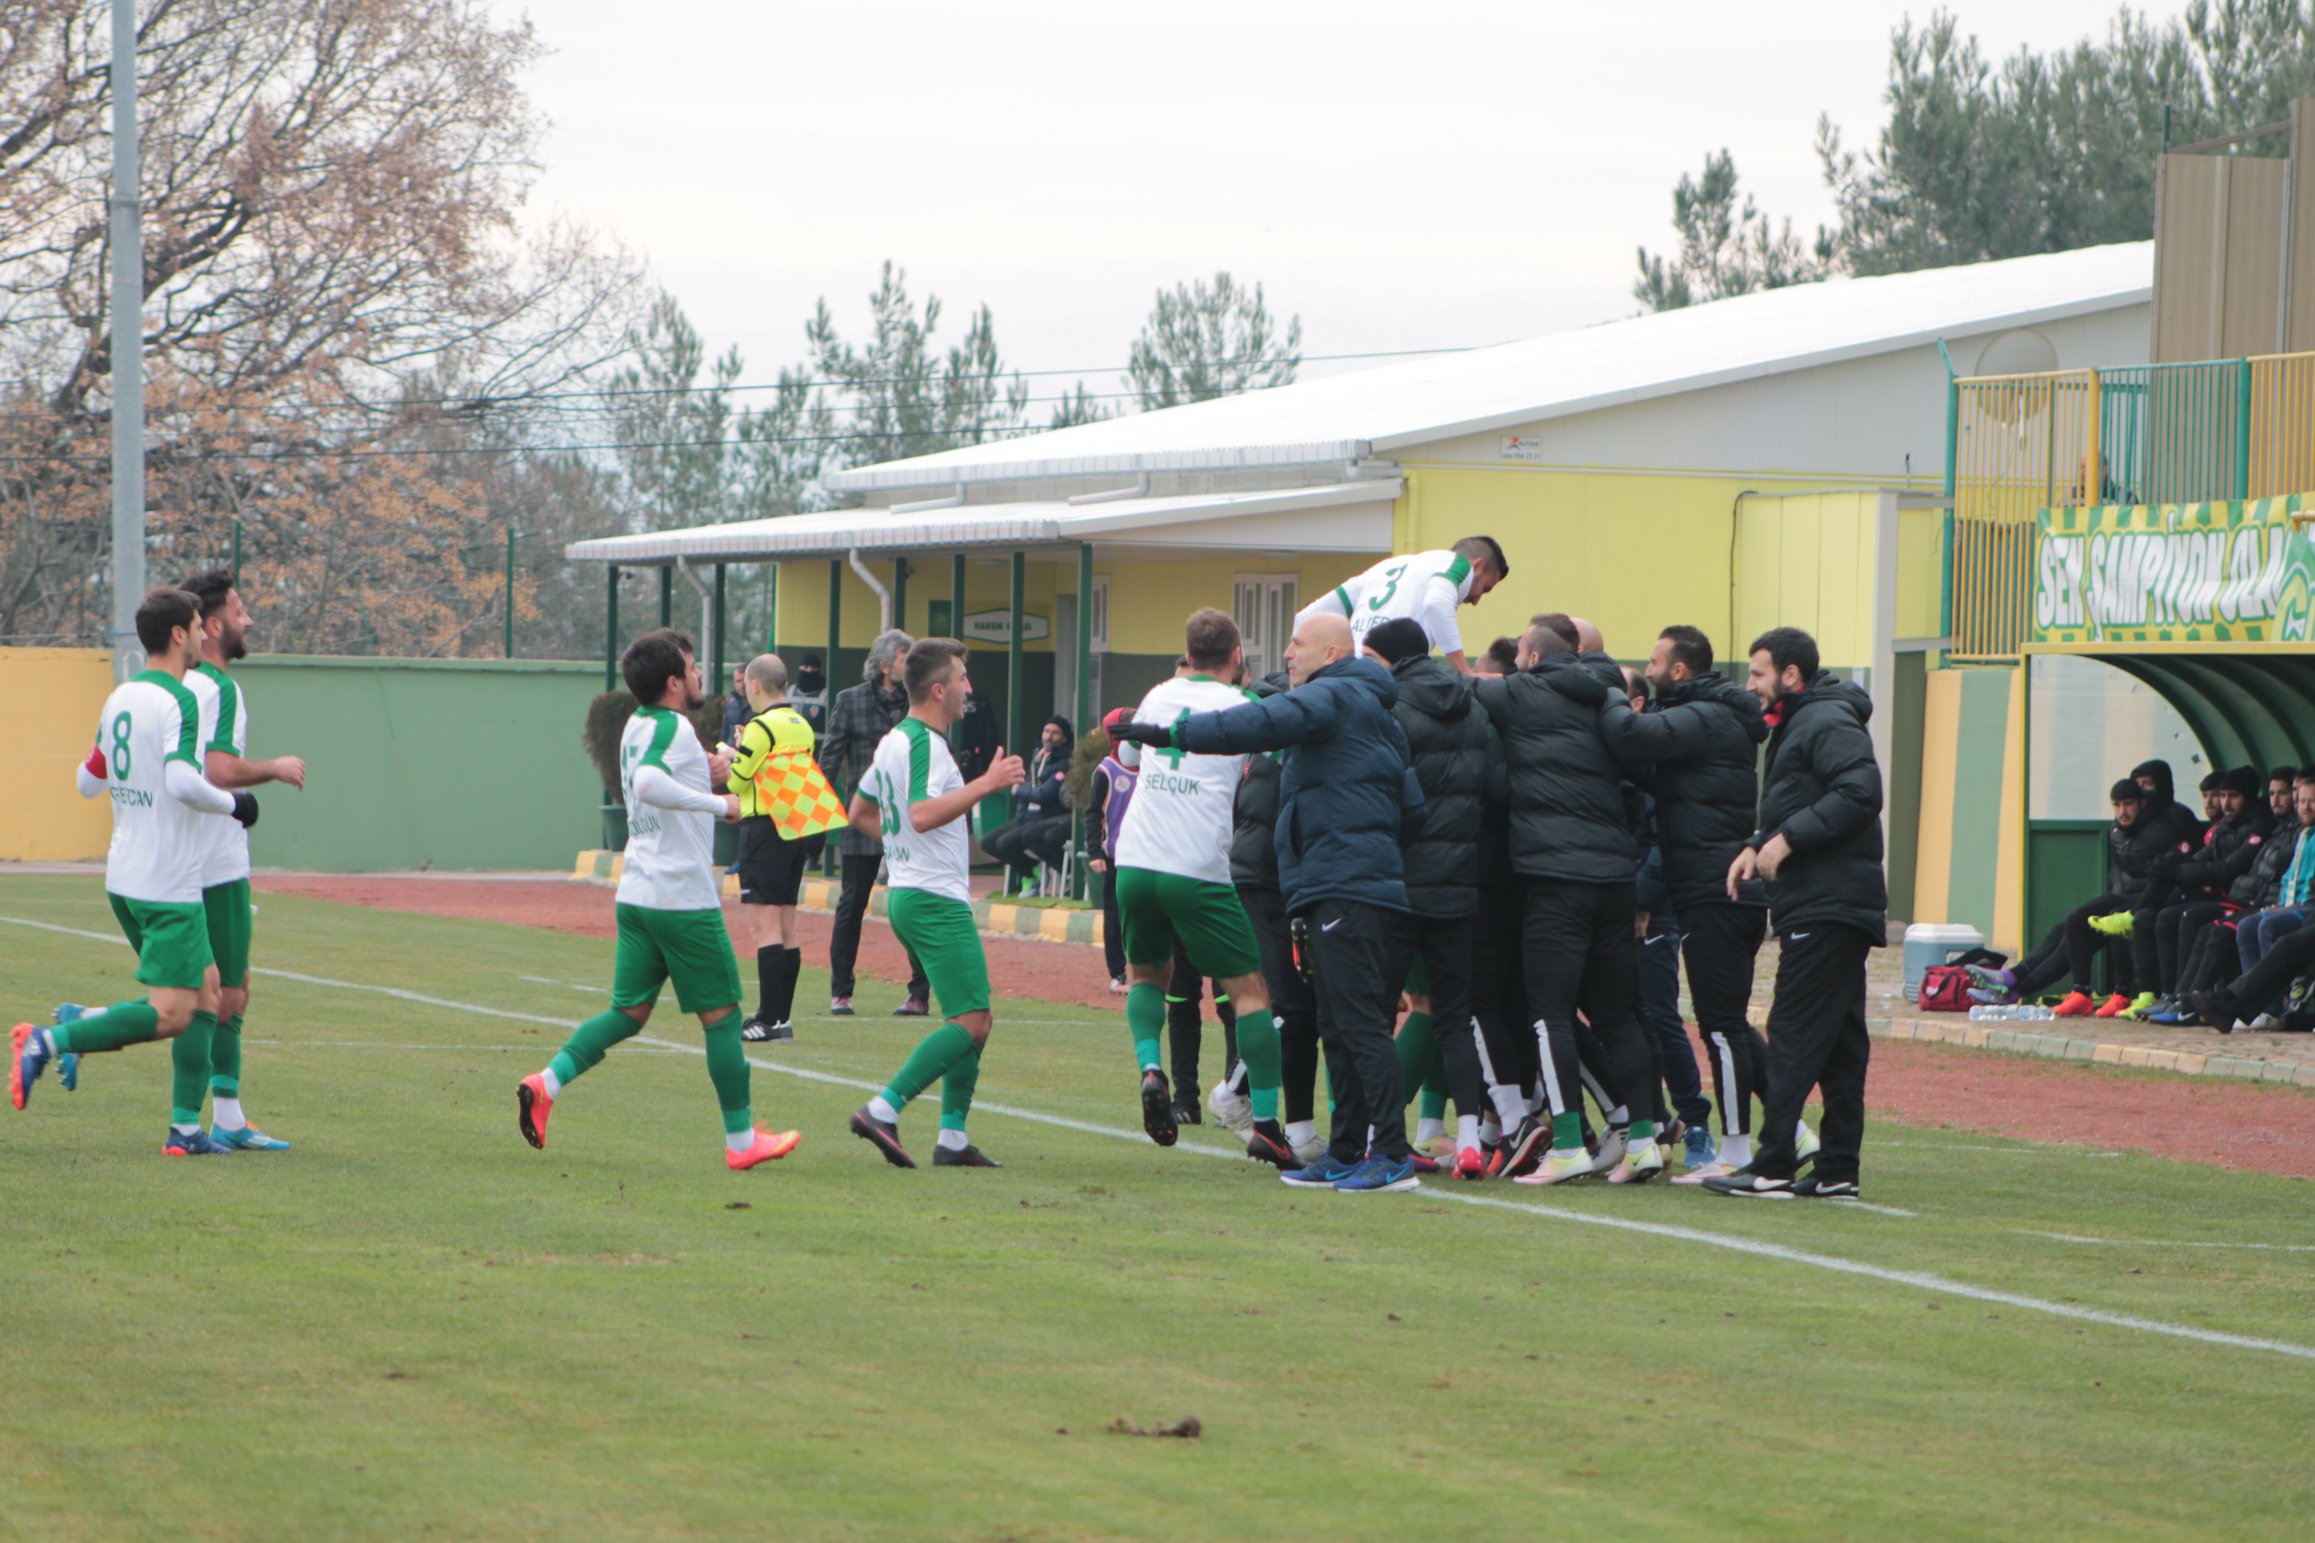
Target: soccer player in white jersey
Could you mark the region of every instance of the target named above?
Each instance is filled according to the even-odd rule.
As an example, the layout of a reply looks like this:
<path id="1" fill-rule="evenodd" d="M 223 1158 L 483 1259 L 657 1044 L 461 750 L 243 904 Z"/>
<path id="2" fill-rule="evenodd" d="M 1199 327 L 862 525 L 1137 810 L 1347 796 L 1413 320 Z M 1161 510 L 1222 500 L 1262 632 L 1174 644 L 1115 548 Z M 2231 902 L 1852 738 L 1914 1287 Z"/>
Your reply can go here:
<path id="1" fill-rule="evenodd" d="M 1472 673 L 1462 647 L 1456 612 L 1459 606 L 1476 604 L 1508 575 L 1508 565 L 1501 547 L 1491 536 L 1471 536 L 1458 541 L 1449 549 L 1388 558 L 1319 597 L 1299 612 L 1295 624 L 1319 615 L 1341 615 L 1350 619 L 1354 640 L 1362 644 L 1367 632 L 1383 621 L 1404 617 L 1419 622 L 1436 650 L 1461 674 Z"/>
<path id="2" fill-rule="evenodd" d="M 109 1051 L 152 1040 L 188 1036 L 200 1014 L 213 1023 L 218 1004 L 218 982 L 202 902 L 202 864 L 209 822 L 226 817 L 250 826 L 258 816 L 254 796 L 220 790 L 201 774 L 198 706 L 182 680 L 199 656 L 200 615 L 193 595 L 165 587 L 146 596 L 134 620 L 149 666 L 109 694 L 99 719 L 97 745 L 76 776 L 83 797 L 110 796 L 114 831 L 106 865 L 106 889 L 114 914 L 139 958 L 136 977 L 149 994 L 47 1029 L 18 1023 L 11 1034 L 10 1097 L 20 1111 L 47 1064 L 59 1055 Z M 208 1045 L 202 1042 L 189 1060 L 180 1057 L 164 1156 L 207 1155 L 227 1150 L 212 1143 L 198 1125 L 208 1069 Z"/>
<path id="3" fill-rule="evenodd" d="M 786 1156 L 799 1142 L 797 1131 L 771 1132 L 755 1127 L 750 1100 L 750 1079 L 737 1008 L 742 987 L 723 913 L 713 850 L 715 824 L 739 819 L 739 799 L 723 791 L 731 757 L 707 752 L 687 715 L 703 704 L 705 687 L 688 636 L 660 628 L 636 637 L 621 656 L 622 677 L 640 705 L 622 732 L 619 757 L 630 832 L 616 902 L 617 935 L 611 1008 L 579 1025 L 547 1067 L 518 1084 L 518 1129 L 533 1148 L 543 1148 L 551 1108 L 564 1089 L 647 1023 L 664 984 L 672 978 L 680 1011 L 700 1017 L 708 1070 L 721 1110 L 728 1168 L 741 1171 Z"/>
<path id="4" fill-rule="evenodd" d="M 1200 754 L 1123 742 L 1119 760 L 1140 775 L 1117 837 L 1115 878 L 1129 977 L 1126 1015 L 1140 1077 L 1145 1132 L 1160 1146 L 1173 1146 L 1179 1136 L 1168 1079 L 1160 1066 L 1159 1037 L 1166 1018 L 1165 987 L 1178 941 L 1197 974 L 1218 979 L 1236 1011 L 1237 1049 L 1247 1071 L 1254 1121 L 1246 1142 L 1249 1155 L 1287 1169 L 1300 1166 L 1277 1119 L 1282 1054 L 1256 940 L 1231 879 L 1229 856 L 1234 804 L 1246 756 Z M 1123 721 L 1171 726 L 1199 713 L 1225 710 L 1255 698 L 1217 676 L 1236 674 L 1244 663 L 1241 633 L 1230 615 L 1210 608 L 1192 613 L 1186 624 L 1187 675 L 1159 683 Z"/>
<path id="5" fill-rule="evenodd" d="M 962 717 L 971 692 L 964 643 L 929 637 L 911 645 L 901 667 L 910 710 L 878 744 L 868 773 L 856 790 L 848 812 L 855 831 L 881 840 L 888 868 L 888 916 L 894 932 L 923 967 L 945 1022 L 922 1039 L 890 1082 L 850 1118 L 850 1129 L 899 1168 L 917 1167 L 898 1137 L 899 1113 L 937 1079 L 942 1084 L 940 1128 L 933 1160 L 936 1167 L 999 1167 L 967 1139 L 967 1122 L 984 1046 L 992 1025 L 987 966 L 969 891 L 970 836 L 967 816 L 982 798 L 1017 787 L 1025 778 L 1022 760 L 999 747 L 990 768 L 969 783 L 960 775 L 946 735 Z"/>

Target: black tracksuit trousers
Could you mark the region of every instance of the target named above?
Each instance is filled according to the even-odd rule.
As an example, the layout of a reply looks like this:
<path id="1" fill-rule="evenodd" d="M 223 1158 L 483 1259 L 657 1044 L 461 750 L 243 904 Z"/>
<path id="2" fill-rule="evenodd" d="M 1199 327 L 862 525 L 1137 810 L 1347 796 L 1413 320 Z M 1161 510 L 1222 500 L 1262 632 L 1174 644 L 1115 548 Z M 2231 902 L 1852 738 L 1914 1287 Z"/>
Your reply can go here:
<path id="1" fill-rule="evenodd" d="M 1638 944 L 1642 1018 L 1657 1073 L 1656 1116 L 1661 1129 L 1670 1114 L 1701 1129 L 1709 1119 L 1711 1106 L 1703 1097 L 1696 1059 L 1679 1006 L 1680 957 L 1683 935 L 1679 918 L 1660 912 L 1652 917 L 1649 931 Z"/>
<path id="2" fill-rule="evenodd" d="M 1522 953 L 1546 1095 L 1553 1115 L 1581 1112 L 1582 1083 L 1575 1020 L 1580 1010 L 1599 1042 L 1610 1089 L 1628 1093 L 1647 1090 L 1655 1074 L 1654 1058 L 1638 1021 L 1639 977 L 1634 921 L 1637 909 L 1635 883 L 1596 884 L 1533 877 L 1527 881 Z"/>
<path id="3" fill-rule="evenodd" d="M 1408 914 L 1344 899 L 1330 898 L 1314 902 L 1298 913 L 1305 921 L 1312 956 L 1318 1027 L 1336 1102 L 1328 1154 L 1338 1163 L 1356 1163 L 1366 1154 L 1371 1125 L 1373 1150 L 1390 1161 L 1403 1161 L 1410 1153 L 1397 1053 L 1393 1039 L 1398 986 L 1404 979 L 1412 948 Z"/>
<path id="4" fill-rule="evenodd" d="M 2040 995 L 2070 972 L 2075 990 L 2088 994 L 2092 991 L 2091 981 L 2096 952 L 2101 945 L 2108 945 L 2114 990 L 2134 996 L 2132 957 L 2128 939 L 2112 939 L 2088 927 L 2089 918 L 2129 909 L 2129 898 L 2107 893 L 2073 909 L 2013 970 L 2017 996 Z"/>
<path id="5" fill-rule="evenodd" d="M 1197 973 L 1185 950 L 1177 940 L 1166 994 L 1168 1040 L 1175 1094 L 1195 1098 L 1200 1087 L 1199 1069 L 1202 1041 L 1201 1000 L 1209 983 Z M 1219 980 L 1211 982 L 1211 992 L 1225 1037 L 1224 1070 L 1226 1074 L 1236 1063 L 1235 1010 Z"/>
<path id="6" fill-rule="evenodd" d="M 2183 970 L 2187 945 L 2224 914 L 2226 907 L 2217 901 L 2205 900 L 2169 905 L 2153 913 L 2137 912 L 2132 938 L 2134 958 L 2140 989 L 2168 995 L 2184 989 Z"/>
<path id="7" fill-rule="evenodd" d="M 2226 984 L 2225 990 L 2240 1004 L 2245 1017 L 2276 1009 L 2294 980 L 2315 968 L 2315 925 L 2291 931 L 2266 948 L 2258 962 L 2246 973 Z"/>
<path id="8" fill-rule="evenodd" d="M 1758 952 L 1766 936 L 1767 910 L 1729 902 L 1692 903 L 1682 912 L 1683 948 L 1694 1015 L 1711 1064 L 1723 1135 L 1751 1135 L 1753 1100 L 1765 1095 L 1767 1043 L 1748 1016 Z"/>
<path id="9" fill-rule="evenodd" d="M 1294 962 L 1288 917 L 1281 892 L 1273 887 L 1240 886 L 1238 896 L 1254 933 L 1281 1042 L 1282 1070 L 1282 1117 L 1287 1123 L 1312 1121 L 1319 1054 L 1316 1002 L 1311 983 L 1304 979 Z"/>
<path id="10" fill-rule="evenodd" d="M 1826 924 L 1783 935 L 1768 1032 L 1767 1084 L 1761 1137 L 1751 1167 L 1760 1176 L 1791 1179 L 1796 1169 L 1795 1131 L 1812 1088 L 1822 1088 L 1823 1104 L 1815 1173 L 1820 1180 L 1857 1180 L 1865 1115 L 1865 1089 L 1870 1047 L 1865 1015 L 1866 965 L 1874 939 L 1858 928 Z"/>
<path id="11" fill-rule="evenodd" d="M 1472 1011 L 1478 1025 L 1482 1078 L 1489 1087 L 1512 1086 L 1526 1093 L 1534 1088 L 1537 1075 L 1537 1046 L 1528 1009 L 1522 949 L 1524 904 L 1522 892 L 1515 882 L 1481 885 L 1479 908 L 1470 919 L 1472 938 Z"/>
<path id="12" fill-rule="evenodd" d="M 1481 1118 L 1489 1111 L 1481 1050 L 1473 1030 L 1472 991 L 1473 947 L 1473 916 L 1442 917 L 1417 915 L 1402 919 L 1410 936 L 1409 961 L 1421 960 L 1427 977 L 1434 1046 L 1442 1064 L 1447 1088 L 1458 1113 Z M 1402 1091 L 1410 1097 L 1418 1090 L 1406 1086 Z"/>
<path id="13" fill-rule="evenodd" d="M 841 857 L 841 885 L 830 945 L 831 996 L 848 997 L 854 994 L 856 960 L 861 927 L 882 858 L 880 854 L 845 854 Z M 929 1000 L 930 988 L 922 966 L 911 951 L 909 958 L 911 973 L 908 988 L 909 998 L 921 1001 Z"/>

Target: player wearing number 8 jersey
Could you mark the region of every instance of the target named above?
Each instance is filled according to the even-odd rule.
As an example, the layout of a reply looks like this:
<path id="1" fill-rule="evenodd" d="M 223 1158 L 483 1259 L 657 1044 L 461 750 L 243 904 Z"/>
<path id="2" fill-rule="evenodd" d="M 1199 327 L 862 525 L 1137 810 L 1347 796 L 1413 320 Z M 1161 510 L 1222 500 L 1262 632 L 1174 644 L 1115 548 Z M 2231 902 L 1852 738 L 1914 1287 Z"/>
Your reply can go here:
<path id="1" fill-rule="evenodd" d="M 850 1129 L 897 1167 L 915 1168 L 898 1135 L 899 1112 L 936 1080 L 943 1084 L 936 1167 L 998 1167 L 969 1142 L 966 1128 L 983 1049 L 992 1025 L 986 961 L 969 895 L 969 812 L 983 797 L 1015 787 L 1024 779 L 1021 759 L 1000 749 L 989 769 L 969 784 L 961 775 L 947 741 L 948 731 L 962 718 L 971 690 L 962 642 L 932 637 L 912 644 L 902 666 L 910 712 L 878 743 L 868 776 L 856 791 L 848 814 L 855 832 L 881 840 L 888 868 L 888 914 L 894 933 L 922 965 L 945 1022 L 923 1038 L 887 1086 L 851 1116 Z"/>
<path id="2" fill-rule="evenodd" d="M 202 777 L 199 745 L 199 709 L 182 678 L 198 657 L 198 606 L 193 596 L 172 588 L 148 594 L 135 615 L 138 637 L 149 657 L 149 667 L 115 689 L 104 703 L 97 746 L 76 775 L 83 797 L 110 796 L 114 831 L 106 868 L 106 890 L 116 918 L 138 956 L 137 979 L 150 994 L 43 1030 L 19 1023 L 11 1034 L 10 1102 L 20 1110 L 48 1062 L 60 1055 L 100 1052 L 189 1033 L 200 1016 L 214 1022 L 218 982 L 202 908 L 201 867 L 209 820 L 229 815 L 248 825 L 258 817 L 254 797 L 222 791 Z M 203 1078 L 178 1077 L 165 1155 L 204 1155 L 218 1150 L 198 1128 Z M 208 1053 L 205 1030 L 193 1061 L 205 1075 Z"/>
<path id="3" fill-rule="evenodd" d="M 1248 1154 L 1286 1169 L 1300 1166 L 1277 1120 L 1282 1053 L 1255 938 L 1230 877 L 1229 856 L 1235 796 L 1247 756 L 1241 754 L 1202 754 L 1123 741 L 1119 751 L 1121 763 L 1140 772 L 1117 838 L 1116 885 L 1130 982 L 1127 1004 L 1146 1133 L 1162 1147 L 1179 1138 L 1170 1085 L 1160 1066 L 1159 1036 L 1166 1017 L 1165 986 L 1177 942 L 1198 974 L 1219 979 L 1237 1014 L 1237 1044 L 1247 1069 L 1254 1123 L 1248 1138 Z M 1243 670 L 1242 638 L 1232 618 L 1216 609 L 1193 612 L 1186 625 L 1186 675 L 1156 685 L 1132 714 L 1113 715 L 1121 722 L 1170 726 L 1254 700 L 1251 694 L 1216 677 Z"/>
<path id="4" fill-rule="evenodd" d="M 1344 616 L 1350 621 L 1354 641 L 1363 644 L 1367 633 L 1384 621 L 1403 618 L 1417 621 L 1432 644 L 1458 672 L 1469 674 L 1456 616 L 1458 606 L 1476 604 L 1509 573 L 1501 546 L 1490 536 L 1473 536 L 1457 541 L 1451 549 L 1391 557 L 1320 596 L 1298 614 L 1295 625 L 1318 616 Z"/>

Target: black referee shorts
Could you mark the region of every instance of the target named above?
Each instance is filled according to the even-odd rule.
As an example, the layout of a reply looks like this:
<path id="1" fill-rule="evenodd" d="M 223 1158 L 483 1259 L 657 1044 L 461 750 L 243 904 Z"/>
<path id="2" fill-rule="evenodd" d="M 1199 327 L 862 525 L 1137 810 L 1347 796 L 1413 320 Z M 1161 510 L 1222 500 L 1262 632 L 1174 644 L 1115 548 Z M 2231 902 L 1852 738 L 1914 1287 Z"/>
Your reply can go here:
<path id="1" fill-rule="evenodd" d="M 824 835 L 789 841 L 780 838 L 771 818 L 749 817 L 740 823 L 738 872 L 741 903 L 782 907 L 796 905 L 804 872 L 824 845 Z"/>

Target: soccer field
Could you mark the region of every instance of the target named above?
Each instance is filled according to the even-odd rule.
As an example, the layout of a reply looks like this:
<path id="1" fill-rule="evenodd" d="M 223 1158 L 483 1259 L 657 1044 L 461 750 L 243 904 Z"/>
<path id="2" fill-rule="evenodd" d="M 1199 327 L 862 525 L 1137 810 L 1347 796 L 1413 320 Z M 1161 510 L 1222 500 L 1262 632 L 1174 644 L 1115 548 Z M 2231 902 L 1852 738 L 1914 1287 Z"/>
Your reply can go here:
<path id="1" fill-rule="evenodd" d="M 756 1055 L 758 1120 L 805 1132 L 790 1159 L 731 1175 L 692 1020 L 662 1015 L 560 1100 L 544 1153 L 516 1135 L 513 1089 L 605 995 L 609 942 L 262 894 L 243 1096 L 293 1153 L 164 1162 L 168 1057 L 155 1046 L 86 1062 L 77 1094 L 43 1081 L 25 1114 L 0 1110 L 0 1275 L 10 1309 L 0 1375 L 0 1535 L 38 1539 L 783 1536 L 1090 1537 L 1533 1535 L 2304 1538 L 2315 1499 L 2315 1210 L 2306 1181 L 1876 1123 L 1866 1150 L 1868 1207 L 1723 1201 L 1667 1185 L 1551 1191 L 1431 1180 L 1415 1195 L 1294 1194 L 1207 1128 L 1162 1152 L 1142 1137 L 1121 1019 L 1004 997 L 972 1131 L 1004 1171 L 890 1170 L 843 1123 L 922 1031 L 908 1020 L 803 1018 L 799 1043 Z M 0 988 L 15 1018 L 129 995 L 128 968 L 96 878 L 0 877 Z M 1119 1435 L 1192 1418 L 1196 1440 Z M 929 1106 L 903 1128 L 929 1152 Z"/>

